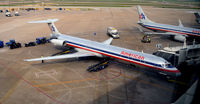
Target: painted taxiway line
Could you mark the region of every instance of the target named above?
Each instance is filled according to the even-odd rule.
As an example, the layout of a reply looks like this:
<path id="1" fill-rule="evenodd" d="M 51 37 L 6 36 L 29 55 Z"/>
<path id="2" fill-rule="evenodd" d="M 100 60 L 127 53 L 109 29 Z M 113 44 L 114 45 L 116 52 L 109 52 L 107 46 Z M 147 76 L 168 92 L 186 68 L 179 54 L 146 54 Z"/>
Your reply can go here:
<path id="1" fill-rule="evenodd" d="M 65 81 L 58 82 L 52 83 L 48 83 L 44 84 L 32 85 L 35 87 L 42 87 L 55 85 L 66 84 L 76 83 L 89 81 L 96 80 L 100 80 L 96 78 L 86 78 L 84 79 L 77 80 Z M 121 73 L 120 74 L 120 76 L 122 76 L 131 80 L 134 80 L 144 84 L 146 84 L 159 88 L 163 89 L 167 91 L 173 92 L 173 89 L 167 88 L 162 86 L 158 84 L 156 84 L 143 80 L 141 80 L 137 78 L 127 75 L 125 75 Z M 119 73 L 118 71 L 111 70 L 112 73 Z"/>
<path id="2" fill-rule="evenodd" d="M 96 80 L 98 79 L 88 78 L 84 78 L 86 79 L 77 80 L 65 81 L 61 81 L 53 83 L 42 84 L 36 85 L 32 85 L 35 87 L 42 87 L 46 86 L 55 85 L 65 84 L 74 83 L 83 82 L 91 80 Z"/>
<path id="3" fill-rule="evenodd" d="M 15 90 L 16 89 L 18 85 L 21 80 L 18 80 L 12 88 L 8 90 L 8 91 L 0 100 L 0 104 L 5 102 Z"/>
<path id="4" fill-rule="evenodd" d="M 23 81 L 24 82 L 33 88 L 37 91 L 44 96 L 45 96 L 50 99 L 54 102 L 58 104 L 66 104 L 62 102 L 57 100 L 57 99 L 53 97 L 44 91 L 40 89 L 42 88 L 35 87 L 33 86 L 33 82 L 32 84 L 29 80 L 26 79 L 18 73 L 17 72 L 13 70 L 8 67 L 8 68 L 4 66 L 7 70 L 7 71 L 16 76 L 17 79 L 21 79 L 18 81 Z M 1 101 L 3 100 L 5 101 L 13 92 L 14 90 L 15 92 L 14 88 L 15 90 L 15 86 L 11 88 L 10 91 L 7 92 L 4 97 L 2 97 L 0 104 L 4 102 Z M 0 63 L 3 67 L 4 64 Z"/>
<path id="5" fill-rule="evenodd" d="M 34 87 L 32 83 L 29 81 L 25 79 L 20 75 L 14 71 L 10 69 L 7 70 L 16 76 L 16 77 L 22 80 L 29 85 L 34 88 L 39 92 L 41 93 L 53 101 L 59 104 L 64 104 L 64 103 L 59 101 L 48 94 L 39 88 L 38 87 Z"/>

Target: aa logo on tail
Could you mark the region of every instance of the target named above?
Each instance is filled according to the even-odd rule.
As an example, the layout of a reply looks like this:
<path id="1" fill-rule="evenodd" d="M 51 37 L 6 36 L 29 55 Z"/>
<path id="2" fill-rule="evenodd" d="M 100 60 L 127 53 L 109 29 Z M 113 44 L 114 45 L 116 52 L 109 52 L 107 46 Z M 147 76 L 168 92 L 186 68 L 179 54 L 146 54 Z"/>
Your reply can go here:
<path id="1" fill-rule="evenodd" d="M 55 31 L 55 29 L 53 25 L 52 24 L 51 28 L 54 33 Z"/>
<path id="2" fill-rule="evenodd" d="M 145 17 L 143 13 L 141 13 L 139 17 L 141 19 L 145 19 Z"/>

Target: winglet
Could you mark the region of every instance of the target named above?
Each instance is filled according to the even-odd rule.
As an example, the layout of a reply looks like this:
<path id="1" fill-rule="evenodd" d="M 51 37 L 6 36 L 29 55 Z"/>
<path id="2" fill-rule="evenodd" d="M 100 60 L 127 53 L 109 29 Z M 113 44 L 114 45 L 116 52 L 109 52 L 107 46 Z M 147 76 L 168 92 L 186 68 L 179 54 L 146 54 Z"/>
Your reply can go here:
<path id="1" fill-rule="evenodd" d="M 180 19 L 179 20 L 179 27 L 184 27 Z"/>

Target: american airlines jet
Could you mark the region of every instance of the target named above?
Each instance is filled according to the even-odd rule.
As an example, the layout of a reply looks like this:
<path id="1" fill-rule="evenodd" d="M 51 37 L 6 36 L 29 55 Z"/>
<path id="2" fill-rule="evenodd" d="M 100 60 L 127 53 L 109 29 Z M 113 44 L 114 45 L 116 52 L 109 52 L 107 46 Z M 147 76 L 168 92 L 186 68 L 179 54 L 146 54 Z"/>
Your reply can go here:
<path id="1" fill-rule="evenodd" d="M 194 14 L 196 18 L 196 21 L 199 25 L 200 23 L 200 12 L 195 12 Z"/>
<path id="2" fill-rule="evenodd" d="M 178 69 L 173 66 L 168 62 L 164 59 L 160 57 L 145 53 L 119 47 L 110 45 L 112 41 L 112 38 L 110 38 L 102 43 L 84 39 L 67 35 L 63 34 L 60 33 L 57 29 L 54 24 L 58 19 L 48 19 L 50 20 L 37 21 L 29 22 L 32 23 L 46 23 L 48 24 L 50 29 L 52 32 L 51 37 L 54 38 L 50 41 L 55 45 L 57 45 L 67 47 L 67 46 L 74 47 L 77 52 L 72 54 L 66 54 L 62 55 L 45 57 L 41 58 L 30 59 L 26 59 L 23 61 L 38 61 L 42 60 L 61 59 L 73 58 L 82 57 L 94 56 L 99 57 L 111 57 L 130 62 L 131 63 L 132 63 L 156 69 L 160 72 L 166 72 L 166 74 L 173 75 L 180 75 L 180 73 Z"/>
<path id="3" fill-rule="evenodd" d="M 140 6 L 138 6 L 137 9 L 139 17 L 139 19 L 138 24 L 148 29 L 156 31 L 161 31 L 159 32 L 146 32 L 146 34 L 154 34 L 167 35 L 173 37 L 173 39 L 181 42 L 185 42 L 183 41 L 187 38 L 185 37 L 200 37 L 200 29 L 198 29 L 186 27 L 183 26 L 180 20 L 179 21 L 179 26 L 170 25 L 157 23 L 150 20 L 149 20 L 145 14 Z"/>

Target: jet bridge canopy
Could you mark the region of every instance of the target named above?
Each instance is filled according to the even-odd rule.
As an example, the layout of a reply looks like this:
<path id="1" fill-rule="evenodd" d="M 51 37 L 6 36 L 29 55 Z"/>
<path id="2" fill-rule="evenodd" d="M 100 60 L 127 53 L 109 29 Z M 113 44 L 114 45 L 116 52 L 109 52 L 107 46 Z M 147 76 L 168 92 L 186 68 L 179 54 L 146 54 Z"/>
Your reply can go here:
<path id="1" fill-rule="evenodd" d="M 181 46 L 175 47 L 166 47 L 162 50 L 158 50 L 157 52 L 153 53 L 154 55 L 159 56 L 163 58 L 172 63 L 172 65 L 176 66 L 176 68 L 179 64 L 180 66 L 180 63 L 185 62 L 190 65 L 194 64 L 198 64 L 200 60 L 200 44 L 196 45 L 195 44 L 193 45 L 189 45 L 185 47 Z"/>

